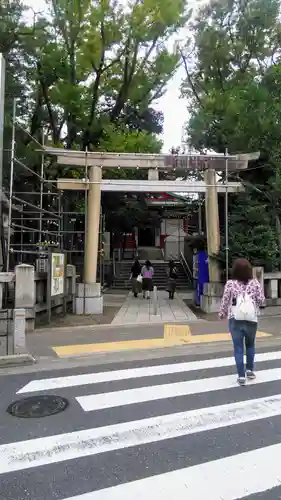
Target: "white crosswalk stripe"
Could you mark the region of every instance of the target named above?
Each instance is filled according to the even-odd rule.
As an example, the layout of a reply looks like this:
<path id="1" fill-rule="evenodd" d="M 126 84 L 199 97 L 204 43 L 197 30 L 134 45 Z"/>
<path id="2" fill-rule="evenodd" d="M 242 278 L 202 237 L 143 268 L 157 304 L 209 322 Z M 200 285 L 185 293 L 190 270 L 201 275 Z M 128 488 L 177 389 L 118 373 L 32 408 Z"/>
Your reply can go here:
<path id="1" fill-rule="evenodd" d="M 280 485 L 280 464 L 281 444 L 229 457 L 204 464 L 179 470 L 118 486 L 66 499 L 67 500 L 123 500 L 127 498 L 134 500 L 143 500 L 144 492 L 153 498 L 160 498 L 164 500 L 186 499 L 199 500 L 206 498 L 210 500 L 237 500 L 249 495 L 264 491 Z M 272 468 L 267 466 L 272 463 Z"/>
<path id="2" fill-rule="evenodd" d="M 78 397 L 76 399 L 82 407 L 84 411 L 90 411 L 111 408 L 118 406 L 134 404 L 149 401 L 195 394 L 219 390 L 228 389 L 235 386 L 235 378 L 231 375 L 219 377 L 195 380 L 184 382 L 153 386 L 108 393 Z M 274 369 L 261 371 L 258 378 L 251 384 L 258 384 L 266 382 L 271 382 L 277 380 L 281 380 L 281 367 Z"/>
<path id="3" fill-rule="evenodd" d="M 71 403 L 65 414 L 66 432 L 54 432 L 56 420 L 52 420 L 51 432 L 30 431 L 27 425 L 23 439 L 8 443 L 2 438 L 0 446 L 0 480 L 4 479 L 4 489 L 8 483 L 12 489 L 17 474 L 21 474 L 22 489 L 27 490 L 30 479 L 29 470 L 46 474 L 45 493 L 25 493 L 30 498 L 56 500 L 143 500 L 144 491 L 148 498 L 160 498 L 164 500 L 205 500 L 234 500 L 261 493 L 267 498 L 268 491 L 278 487 L 277 499 L 281 497 L 281 390 L 277 383 L 281 378 L 281 355 L 280 351 L 257 354 L 257 380 L 248 382 L 247 387 L 238 387 L 232 357 L 175 363 L 154 365 L 117 370 L 110 370 L 31 380 L 16 392 L 21 395 L 40 394 L 49 391 L 68 397 Z M 75 479 L 75 495 L 71 494 L 65 481 L 60 482 L 66 467 L 71 469 Z M 128 473 L 116 476 L 114 467 L 127 455 L 133 464 L 127 464 Z M 57 479 L 59 495 L 49 491 L 48 474 Z M 85 467 L 95 470 L 86 483 L 82 472 Z M 171 463 L 167 464 L 161 454 L 161 450 L 169 455 Z M 258 429 L 258 435 L 250 437 L 251 429 Z M 152 465 L 151 470 L 147 470 L 146 460 Z M 177 445 L 185 452 L 177 454 Z M 144 459 L 137 459 L 142 452 Z M 4 490 L 4 498 L 10 498 Z"/>
<path id="4" fill-rule="evenodd" d="M 193 371 L 232 366 L 233 364 L 233 357 L 225 358 L 213 358 L 207 360 L 183 363 L 159 365 L 148 367 L 104 372 L 53 378 L 37 380 L 33 380 L 23 387 L 16 393 L 20 394 L 43 391 L 62 388 L 79 386 L 121 380 L 164 375 L 167 374 L 184 373 Z M 256 362 L 263 362 L 268 361 L 281 360 L 281 351 L 273 351 L 275 352 L 258 353 L 256 356 Z"/>

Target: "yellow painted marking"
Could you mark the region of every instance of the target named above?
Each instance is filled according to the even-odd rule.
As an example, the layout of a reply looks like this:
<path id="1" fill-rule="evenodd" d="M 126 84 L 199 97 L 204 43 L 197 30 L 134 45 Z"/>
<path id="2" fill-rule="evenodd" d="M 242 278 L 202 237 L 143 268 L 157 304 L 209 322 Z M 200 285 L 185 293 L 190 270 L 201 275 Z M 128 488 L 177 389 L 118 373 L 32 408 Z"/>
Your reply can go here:
<path id="1" fill-rule="evenodd" d="M 208 343 L 226 341 L 230 341 L 232 336 L 228 333 L 214 333 L 212 334 L 204 334 L 192 335 L 187 339 L 182 339 L 184 344 L 185 343 L 191 344 L 204 343 Z M 269 337 L 273 335 L 263 332 L 257 332 L 256 338 L 260 338 Z"/>
<path id="2" fill-rule="evenodd" d="M 183 344 L 179 339 L 174 338 L 169 342 L 161 337 L 157 339 L 148 339 L 114 342 L 91 344 L 84 344 L 61 346 L 57 346 L 53 347 L 53 349 L 59 357 L 68 356 L 72 356 L 82 354 L 105 352 L 116 351 L 130 350 L 139 349 L 147 349 L 171 346 Z"/>
<path id="3" fill-rule="evenodd" d="M 172 338 L 188 339 L 191 335 L 191 332 L 189 326 L 185 325 L 173 325 L 165 324 L 164 327 L 164 339 L 170 340 Z"/>
<path id="4" fill-rule="evenodd" d="M 231 341 L 231 337 L 229 333 L 215 333 L 213 334 L 191 335 L 180 338 L 177 336 L 153 339 L 148 339 L 114 342 L 90 344 L 84 344 L 60 346 L 54 346 L 53 349 L 59 357 L 67 357 L 95 353 L 119 351 L 143 349 L 161 348 L 168 347 L 190 344 L 208 343 L 226 341 Z M 271 337 L 273 335 L 263 332 L 257 332 L 257 338 Z"/>

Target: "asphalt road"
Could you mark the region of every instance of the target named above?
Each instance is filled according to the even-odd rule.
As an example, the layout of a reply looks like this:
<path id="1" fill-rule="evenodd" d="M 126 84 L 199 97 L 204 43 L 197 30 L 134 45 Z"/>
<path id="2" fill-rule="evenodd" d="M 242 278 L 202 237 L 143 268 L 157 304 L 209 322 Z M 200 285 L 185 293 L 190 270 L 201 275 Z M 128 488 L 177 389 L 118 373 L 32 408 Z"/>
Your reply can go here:
<path id="1" fill-rule="evenodd" d="M 280 466 L 281 446 L 281 353 L 272 347 L 265 348 L 257 354 L 257 380 L 238 388 L 232 357 L 225 353 L 192 357 L 166 358 L 96 366 L 84 366 L 68 369 L 0 376 L 1 390 L 0 433 L 0 460 L 1 500 L 130 500 L 156 499 L 167 500 L 234 500 L 238 498 L 276 500 L 281 498 L 281 470 Z M 13 401 L 36 395 L 56 395 L 69 399 L 69 407 L 59 414 L 42 418 L 29 419 L 13 417 L 5 411 Z"/>

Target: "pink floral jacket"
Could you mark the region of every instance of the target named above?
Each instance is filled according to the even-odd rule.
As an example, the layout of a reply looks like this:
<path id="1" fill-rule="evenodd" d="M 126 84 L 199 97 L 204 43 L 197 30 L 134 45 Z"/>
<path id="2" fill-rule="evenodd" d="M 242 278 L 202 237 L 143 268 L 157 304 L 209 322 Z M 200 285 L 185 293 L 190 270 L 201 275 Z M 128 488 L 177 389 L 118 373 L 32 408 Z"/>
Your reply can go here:
<path id="1" fill-rule="evenodd" d="M 243 283 L 236 280 L 228 280 L 225 286 L 223 295 L 220 307 L 219 316 L 222 319 L 226 317 L 230 318 L 233 317 L 232 312 L 232 299 L 235 298 L 242 293 L 246 291 L 251 297 L 258 308 L 265 304 L 265 299 L 263 291 L 260 284 L 258 280 L 253 279 L 248 282 L 247 286 Z"/>

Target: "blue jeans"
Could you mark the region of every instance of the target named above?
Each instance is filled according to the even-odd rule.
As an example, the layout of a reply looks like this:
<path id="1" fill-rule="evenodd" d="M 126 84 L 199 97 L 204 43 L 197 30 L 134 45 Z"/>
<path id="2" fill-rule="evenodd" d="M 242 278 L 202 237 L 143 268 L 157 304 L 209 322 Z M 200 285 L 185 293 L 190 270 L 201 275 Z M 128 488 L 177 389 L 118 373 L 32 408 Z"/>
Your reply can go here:
<path id="1" fill-rule="evenodd" d="M 246 353 L 246 369 L 252 371 L 254 370 L 255 342 L 256 335 L 257 329 L 257 323 L 250 322 L 246 321 L 238 321 L 232 318 L 229 321 L 229 330 L 232 336 L 233 343 L 234 349 L 234 355 L 237 369 L 238 377 L 245 377 L 244 354 L 244 343 L 245 341 Z"/>

